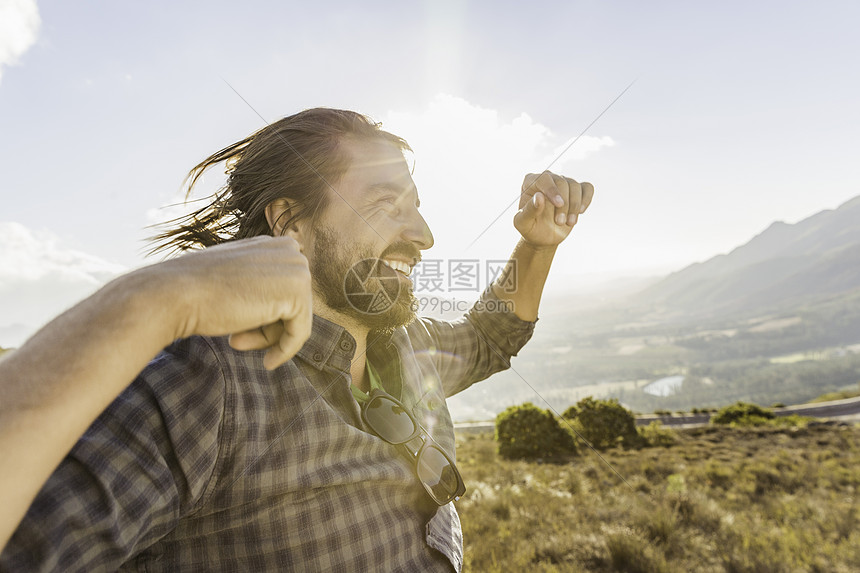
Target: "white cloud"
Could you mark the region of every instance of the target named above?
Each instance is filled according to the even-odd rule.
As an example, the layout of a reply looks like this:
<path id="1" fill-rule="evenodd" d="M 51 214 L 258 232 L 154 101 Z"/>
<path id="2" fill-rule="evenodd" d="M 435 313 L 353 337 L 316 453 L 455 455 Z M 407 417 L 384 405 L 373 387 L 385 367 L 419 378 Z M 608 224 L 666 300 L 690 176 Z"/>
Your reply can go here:
<path id="1" fill-rule="evenodd" d="M 0 222 L 0 335 L 5 334 L 3 328 L 16 324 L 15 335 L 0 339 L 0 346 L 17 346 L 39 326 L 78 301 L 94 292 L 104 283 L 125 270 L 122 266 L 106 261 L 96 256 L 62 246 L 60 238 L 43 232 L 37 233 L 20 224 L 13 222 Z"/>
<path id="2" fill-rule="evenodd" d="M 441 156 L 453 167 L 474 167 L 476 158 L 480 162 L 478 166 L 493 165 L 498 166 L 500 160 L 512 159 L 519 165 L 529 165 L 532 171 L 541 171 L 568 145 L 575 140 L 574 136 L 559 144 L 562 139 L 545 126 L 534 121 L 526 112 L 508 122 L 500 118 L 497 111 L 477 106 L 461 98 L 445 94 L 438 94 L 425 112 L 418 113 L 390 111 L 385 126 L 402 135 L 418 150 L 422 161 L 429 155 L 435 160 Z M 581 160 L 603 147 L 615 145 L 609 136 L 597 137 L 583 134 L 555 165 L 561 165 L 572 160 Z"/>
<path id="3" fill-rule="evenodd" d="M 597 151 L 603 147 L 613 147 L 615 143 L 610 136 L 595 137 L 584 135 L 578 138 L 572 137 L 554 150 L 548 163 L 558 158 L 558 161 L 554 164 L 553 168 L 558 165 L 564 165 L 572 160 L 583 160 L 592 153 Z"/>
<path id="4" fill-rule="evenodd" d="M 497 111 L 477 106 L 463 99 L 449 95 L 438 95 L 424 112 L 389 112 L 383 123 L 384 128 L 405 138 L 415 150 L 415 178 L 422 201 L 422 210 L 436 237 L 436 247 L 427 254 L 426 258 L 505 258 L 518 237 L 510 220 L 516 207 L 504 208 L 517 200 L 525 173 L 543 171 L 572 140 L 563 138 L 524 113 L 510 120 L 503 119 Z M 552 166 L 552 171 L 576 178 L 579 167 L 572 162 L 582 161 L 599 149 L 615 144 L 610 137 L 584 135 Z M 489 224 L 490 229 L 471 249 L 465 249 Z M 503 213 L 499 220 L 490 225 L 494 218 Z"/>
<path id="5" fill-rule="evenodd" d="M 45 232 L 35 233 L 23 225 L 13 222 L 0 222 L 0 288 L 7 285 L 12 281 L 30 281 L 41 280 L 48 276 L 54 276 L 66 282 L 80 282 L 93 285 L 103 284 L 108 279 L 123 271 L 124 267 L 104 260 L 93 255 L 61 246 L 58 237 Z"/>
<path id="6" fill-rule="evenodd" d="M 13 65 L 18 62 L 18 58 L 22 55 L 35 43 L 41 22 L 37 5 L 35 0 L 0 0 L 0 80 L 2 80 L 2 74 L 3 66 Z"/>

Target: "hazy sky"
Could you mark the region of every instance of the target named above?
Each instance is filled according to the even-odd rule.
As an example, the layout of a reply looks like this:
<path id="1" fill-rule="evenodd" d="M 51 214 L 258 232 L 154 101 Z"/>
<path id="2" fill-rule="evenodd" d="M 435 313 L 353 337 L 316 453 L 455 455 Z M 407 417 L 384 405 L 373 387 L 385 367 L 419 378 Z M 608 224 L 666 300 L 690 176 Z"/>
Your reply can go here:
<path id="1" fill-rule="evenodd" d="M 777 220 L 792 222 L 860 195 L 860 76 L 858 72 L 860 4 L 853 2 L 359 2 L 38 2 L 0 0 L 0 195 L 0 346 L 18 344 L 22 335 L 120 271 L 144 264 L 144 227 L 171 216 L 158 207 L 178 201 L 183 174 L 203 157 L 262 127 L 267 122 L 312 106 L 344 107 L 367 113 L 412 143 L 423 210 L 438 244 L 425 258 L 505 258 L 516 240 L 510 210 L 525 172 L 543 170 L 562 146 L 586 127 L 632 80 L 637 82 L 552 169 L 596 186 L 595 203 L 558 254 L 554 280 L 573 274 L 588 282 L 596 273 L 671 270 L 733 249 Z M 504 214 L 472 248 L 465 249 L 503 210 Z M 220 172 L 206 177 L 211 189 L 220 182 Z"/>

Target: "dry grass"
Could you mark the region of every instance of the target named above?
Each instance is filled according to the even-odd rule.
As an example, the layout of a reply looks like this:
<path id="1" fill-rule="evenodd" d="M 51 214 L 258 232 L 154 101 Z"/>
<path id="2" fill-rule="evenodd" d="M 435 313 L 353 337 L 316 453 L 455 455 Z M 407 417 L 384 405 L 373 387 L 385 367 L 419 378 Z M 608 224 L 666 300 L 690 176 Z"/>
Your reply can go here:
<path id="1" fill-rule="evenodd" d="M 625 479 L 626 484 L 590 451 L 566 464 L 543 464 L 503 460 L 496 455 L 496 445 L 490 435 L 459 437 L 458 462 L 470 491 L 458 504 L 464 528 L 467 571 L 614 571 L 637 572 L 689 571 L 766 572 L 821 571 L 860 571 L 860 427 L 773 428 L 709 428 L 679 432 L 674 446 L 633 451 L 612 450 L 602 454 Z"/>

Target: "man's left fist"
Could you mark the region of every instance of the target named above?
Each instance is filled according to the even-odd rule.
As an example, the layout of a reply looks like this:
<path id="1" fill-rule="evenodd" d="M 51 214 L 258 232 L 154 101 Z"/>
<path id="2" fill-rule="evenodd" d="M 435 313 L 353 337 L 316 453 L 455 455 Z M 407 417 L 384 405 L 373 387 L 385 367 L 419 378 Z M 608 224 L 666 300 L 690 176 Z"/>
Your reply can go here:
<path id="1" fill-rule="evenodd" d="M 525 241 L 535 246 L 545 247 L 557 245 L 566 238 L 578 220 L 578 216 L 586 211 L 592 200 L 594 192 L 593 184 L 587 182 L 579 183 L 574 180 L 545 171 L 540 174 L 529 174 L 524 177 L 518 211 L 514 217 L 514 225 Z"/>

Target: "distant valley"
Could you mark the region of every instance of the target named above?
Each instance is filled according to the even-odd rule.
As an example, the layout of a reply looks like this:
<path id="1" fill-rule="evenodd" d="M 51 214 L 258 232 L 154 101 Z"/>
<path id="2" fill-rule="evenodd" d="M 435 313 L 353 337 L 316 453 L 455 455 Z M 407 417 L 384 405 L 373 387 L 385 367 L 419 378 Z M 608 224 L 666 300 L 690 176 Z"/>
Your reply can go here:
<path id="1" fill-rule="evenodd" d="M 686 267 L 633 294 L 593 308 L 587 297 L 547 298 L 534 338 L 513 362 L 513 368 L 449 401 L 455 420 L 487 420 L 509 405 L 530 401 L 545 408 L 537 392 L 559 411 L 588 395 L 616 397 L 633 410 L 645 412 L 719 406 L 741 399 L 765 405 L 799 403 L 830 391 L 857 388 L 860 377 L 860 196 L 833 210 L 824 211 L 795 224 L 775 223 L 745 244 L 724 255 Z M 683 376 L 679 389 L 667 396 L 655 396 L 643 390 L 649 383 L 668 376 Z"/>

